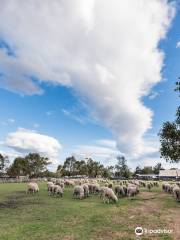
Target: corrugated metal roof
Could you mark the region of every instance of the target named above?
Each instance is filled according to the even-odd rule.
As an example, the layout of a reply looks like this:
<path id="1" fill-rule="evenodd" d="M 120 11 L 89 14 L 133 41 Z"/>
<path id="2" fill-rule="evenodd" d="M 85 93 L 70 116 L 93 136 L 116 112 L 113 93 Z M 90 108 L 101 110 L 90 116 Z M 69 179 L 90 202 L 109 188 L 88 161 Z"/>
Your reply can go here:
<path id="1" fill-rule="evenodd" d="M 159 176 L 166 177 L 180 177 L 180 169 L 173 169 L 171 170 L 160 170 L 159 175 Z"/>

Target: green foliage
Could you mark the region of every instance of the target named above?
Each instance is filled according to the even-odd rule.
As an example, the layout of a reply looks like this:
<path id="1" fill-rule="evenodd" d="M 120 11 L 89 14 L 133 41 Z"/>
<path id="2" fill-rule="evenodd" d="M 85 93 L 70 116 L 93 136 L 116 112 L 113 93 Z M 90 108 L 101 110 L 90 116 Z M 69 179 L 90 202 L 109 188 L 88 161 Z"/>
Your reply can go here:
<path id="1" fill-rule="evenodd" d="M 29 174 L 30 170 L 28 166 L 28 164 L 25 159 L 26 158 L 21 157 L 17 157 L 9 168 L 7 172 L 9 176 L 14 176 L 12 177 L 16 176 L 25 175 Z"/>
<path id="2" fill-rule="evenodd" d="M 57 172 L 56 172 L 58 176 L 74 176 L 81 175 L 79 176 L 85 175 L 91 177 L 95 177 L 99 176 L 106 177 L 110 178 L 111 176 L 113 167 L 112 166 L 106 167 L 98 162 L 90 158 L 85 160 L 76 160 L 74 156 L 73 156 L 66 158 L 63 165 L 59 165 L 57 168 Z"/>
<path id="3" fill-rule="evenodd" d="M 180 81 L 178 81 L 175 83 L 176 85 L 175 91 L 180 92 Z M 180 79 L 180 78 L 179 77 L 179 79 Z"/>
<path id="4" fill-rule="evenodd" d="M 39 175 L 41 172 L 46 170 L 46 166 L 50 163 L 48 160 L 48 158 L 40 156 L 38 153 L 31 153 L 24 157 L 17 157 L 7 171 L 8 175 L 15 177 L 14 176 L 28 175 L 32 177 L 33 176 L 39 176 Z"/>
<path id="5" fill-rule="evenodd" d="M 118 156 L 117 159 L 118 161 L 115 167 L 116 171 L 115 172 L 115 176 L 117 177 L 121 177 L 128 178 L 132 175 L 131 174 L 130 170 L 127 165 L 127 161 L 124 156 Z"/>
<path id="6" fill-rule="evenodd" d="M 157 163 L 157 165 L 155 165 L 155 167 L 153 169 L 154 174 L 159 174 L 159 172 L 162 168 L 162 164 L 161 163 Z"/>
<path id="7" fill-rule="evenodd" d="M 142 170 L 140 166 L 137 166 L 134 172 L 134 175 L 138 174 L 142 174 Z"/>
<path id="8" fill-rule="evenodd" d="M 25 162 L 26 161 L 28 165 L 29 173 L 32 176 L 38 176 L 38 172 L 39 173 L 45 170 L 47 165 L 50 164 L 49 159 L 46 157 L 41 156 L 37 153 L 32 153 L 28 154 L 25 158 Z"/>
<path id="9" fill-rule="evenodd" d="M 179 124 L 178 124 L 175 122 L 165 122 L 163 125 L 163 126 L 159 133 L 161 146 L 160 148 L 161 156 L 162 157 L 163 157 L 167 160 L 165 161 L 175 162 L 179 162 L 180 160 L 180 131 Z"/>
<path id="10" fill-rule="evenodd" d="M 6 169 L 9 162 L 9 160 L 7 156 L 2 156 L 4 155 L 0 154 L 0 174 L 3 174 Z"/>
<path id="11" fill-rule="evenodd" d="M 146 166 L 142 168 L 139 166 L 137 166 L 135 170 L 133 175 L 135 176 L 137 174 L 159 174 L 159 172 L 162 168 L 163 170 L 162 165 L 161 163 L 157 163 L 154 167 L 150 166 Z"/>
<path id="12" fill-rule="evenodd" d="M 160 149 L 161 157 L 162 157 L 166 159 L 166 161 L 175 162 L 179 162 L 180 160 L 180 106 L 179 106 L 176 112 L 176 118 L 174 122 L 170 122 L 168 121 L 164 123 L 159 133 L 160 141 L 161 144 Z M 180 82 L 176 82 L 176 86 L 175 91 L 176 91 L 180 92 Z"/>

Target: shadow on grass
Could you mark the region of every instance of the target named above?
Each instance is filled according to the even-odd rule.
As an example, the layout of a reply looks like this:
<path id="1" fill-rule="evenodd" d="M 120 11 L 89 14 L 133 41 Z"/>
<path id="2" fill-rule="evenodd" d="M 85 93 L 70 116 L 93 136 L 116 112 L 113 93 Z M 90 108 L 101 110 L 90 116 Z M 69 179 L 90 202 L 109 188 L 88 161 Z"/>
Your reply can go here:
<path id="1" fill-rule="evenodd" d="M 44 204 L 43 203 L 39 198 L 37 198 L 35 199 L 30 197 L 29 199 L 28 195 L 23 191 L 16 191 L 13 195 L 7 196 L 5 201 L 1 202 L 0 203 L 0 209 L 8 208 L 11 209 L 21 207 L 25 205 Z"/>

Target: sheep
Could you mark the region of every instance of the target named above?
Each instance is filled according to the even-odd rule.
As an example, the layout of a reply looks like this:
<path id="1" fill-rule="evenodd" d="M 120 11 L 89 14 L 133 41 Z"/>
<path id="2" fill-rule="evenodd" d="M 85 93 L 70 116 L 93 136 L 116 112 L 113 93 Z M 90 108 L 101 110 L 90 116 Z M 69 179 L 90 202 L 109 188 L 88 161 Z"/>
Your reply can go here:
<path id="1" fill-rule="evenodd" d="M 61 186 L 55 184 L 51 186 L 49 193 L 49 195 L 54 195 L 56 193 L 56 189 Z"/>
<path id="2" fill-rule="evenodd" d="M 73 192 L 73 196 L 80 199 L 84 198 L 84 188 L 81 186 L 75 186 Z"/>
<path id="3" fill-rule="evenodd" d="M 149 191 L 151 190 L 152 186 L 152 184 L 151 183 L 147 183 L 147 187 Z"/>
<path id="4" fill-rule="evenodd" d="M 142 187 L 146 187 L 146 182 L 142 181 L 140 183 Z"/>
<path id="5" fill-rule="evenodd" d="M 106 190 L 109 188 L 107 187 L 101 187 L 99 192 L 100 194 L 100 198 L 103 198 L 104 195 Z"/>
<path id="6" fill-rule="evenodd" d="M 154 183 L 154 186 L 159 187 L 159 184 L 156 180 Z"/>
<path id="7" fill-rule="evenodd" d="M 84 190 L 84 196 L 87 197 L 89 196 L 89 188 L 87 184 L 83 184 L 82 186 Z"/>
<path id="8" fill-rule="evenodd" d="M 165 191 L 165 188 L 166 184 L 164 182 L 162 185 L 162 190 Z"/>
<path id="9" fill-rule="evenodd" d="M 88 184 L 89 192 L 91 195 L 93 192 L 93 184 Z"/>
<path id="10" fill-rule="evenodd" d="M 57 179 L 55 183 L 57 185 L 62 186 L 60 187 L 64 189 L 64 181 L 61 179 Z"/>
<path id="11" fill-rule="evenodd" d="M 32 192 L 33 194 L 37 192 L 39 192 L 39 188 L 37 183 L 31 182 L 27 184 L 27 191 L 26 192 L 27 194 Z"/>
<path id="12" fill-rule="evenodd" d="M 56 184 L 56 188 L 54 190 L 54 194 L 59 195 L 61 198 L 63 195 L 63 188 L 61 186 L 57 185 Z"/>
<path id="13" fill-rule="evenodd" d="M 52 182 L 48 182 L 47 184 L 47 188 L 48 192 L 50 192 L 52 187 L 54 186 L 54 183 Z"/>
<path id="14" fill-rule="evenodd" d="M 123 196 L 125 196 L 125 194 L 124 190 L 122 186 L 117 185 L 116 187 L 115 185 L 115 193 L 118 197 Z"/>
<path id="15" fill-rule="evenodd" d="M 66 186 L 74 186 L 75 184 L 73 180 L 66 179 L 64 183 Z"/>
<path id="16" fill-rule="evenodd" d="M 110 201 L 117 203 L 118 202 L 118 198 L 117 197 L 111 188 L 106 188 L 103 194 L 103 198 L 104 204 L 105 202 L 110 203 Z"/>
<path id="17" fill-rule="evenodd" d="M 178 187 L 177 184 L 173 184 L 171 185 L 170 186 L 169 191 L 172 195 L 173 193 L 173 189 L 176 187 Z"/>
<path id="18" fill-rule="evenodd" d="M 100 185 L 98 184 L 94 184 L 93 189 L 94 194 L 95 193 L 99 193 L 100 189 Z"/>
<path id="19" fill-rule="evenodd" d="M 164 183 L 163 185 L 162 183 L 162 189 L 166 192 L 170 192 L 170 187 L 172 186 L 168 183 Z"/>
<path id="20" fill-rule="evenodd" d="M 130 197 L 138 194 L 139 192 L 139 190 L 137 186 L 128 186 L 127 190 L 127 194 L 129 198 Z"/>
<path id="21" fill-rule="evenodd" d="M 180 201 L 180 188 L 177 186 L 173 188 L 173 194 L 176 200 L 179 201 Z"/>
<path id="22" fill-rule="evenodd" d="M 108 188 L 112 188 L 113 186 L 112 182 L 111 184 L 110 182 L 108 185 Z"/>
<path id="23" fill-rule="evenodd" d="M 89 193 L 94 194 L 95 193 L 99 193 L 100 189 L 100 188 L 99 184 L 95 183 L 97 184 L 88 184 L 89 189 Z"/>
<path id="24" fill-rule="evenodd" d="M 124 189 L 125 196 L 127 196 L 127 186 L 123 186 L 123 191 Z"/>

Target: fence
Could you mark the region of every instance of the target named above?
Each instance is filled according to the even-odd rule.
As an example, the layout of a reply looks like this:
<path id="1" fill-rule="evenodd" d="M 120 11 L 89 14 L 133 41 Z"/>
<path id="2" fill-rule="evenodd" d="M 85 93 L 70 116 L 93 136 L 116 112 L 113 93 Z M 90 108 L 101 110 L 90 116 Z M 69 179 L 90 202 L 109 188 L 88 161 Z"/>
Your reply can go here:
<path id="1" fill-rule="evenodd" d="M 31 179 L 23 178 L 17 179 L 19 178 L 0 178 L 0 184 L 7 183 L 20 183 L 33 181 L 34 182 L 39 182 L 46 181 L 46 178 L 35 178 Z"/>

